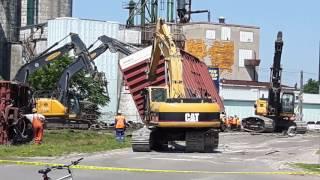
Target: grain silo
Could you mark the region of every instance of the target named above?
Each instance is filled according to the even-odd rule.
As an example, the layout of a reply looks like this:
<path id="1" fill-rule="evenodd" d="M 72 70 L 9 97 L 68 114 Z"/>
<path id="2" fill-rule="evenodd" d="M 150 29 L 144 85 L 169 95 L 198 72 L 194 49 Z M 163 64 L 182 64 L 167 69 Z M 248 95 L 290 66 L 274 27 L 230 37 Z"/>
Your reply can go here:
<path id="1" fill-rule="evenodd" d="M 53 0 L 55 1 L 49 0 L 21 0 L 21 26 L 37 24 L 42 23 L 46 23 L 49 19 L 53 19 L 59 17 L 71 17 L 72 15 L 72 9 L 73 1 L 71 0 Z"/>
<path id="2" fill-rule="evenodd" d="M 20 23 L 19 12 L 20 5 L 21 5 L 19 0 L 3 0 L 5 1 L 0 1 L 0 10 L 1 8 L 0 15 L 0 74 L 3 78 L 8 79 L 9 79 L 9 74 L 10 64 L 9 66 L 10 60 L 9 62 L 10 56 L 10 42 L 15 42 L 17 39 L 18 27 Z"/>

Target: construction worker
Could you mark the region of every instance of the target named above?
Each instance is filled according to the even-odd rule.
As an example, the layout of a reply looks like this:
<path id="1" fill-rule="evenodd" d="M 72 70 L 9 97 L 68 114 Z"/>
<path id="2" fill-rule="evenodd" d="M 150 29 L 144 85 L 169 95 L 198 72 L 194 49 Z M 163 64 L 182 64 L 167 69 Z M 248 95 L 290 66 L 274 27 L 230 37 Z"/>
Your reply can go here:
<path id="1" fill-rule="evenodd" d="M 236 114 L 232 119 L 232 125 L 231 125 L 233 130 L 236 130 L 237 128 L 237 119 L 236 121 L 237 117 Z"/>
<path id="2" fill-rule="evenodd" d="M 124 140 L 126 126 L 126 122 L 125 118 L 122 114 L 121 111 L 118 111 L 117 116 L 115 118 L 115 126 L 116 136 L 116 140 L 119 142 L 123 142 Z"/>
<path id="3" fill-rule="evenodd" d="M 229 128 L 229 121 L 227 117 L 224 118 L 224 124 L 225 124 L 227 131 Z"/>
<path id="4" fill-rule="evenodd" d="M 225 118 L 226 119 L 225 113 L 223 112 L 221 112 L 220 115 L 221 127 L 220 128 L 221 132 L 224 132 L 226 129 L 227 128 L 226 124 L 225 120 L 226 122 Z"/>
<path id="5" fill-rule="evenodd" d="M 24 116 L 32 123 L 34 135 L 34 140 L 35 144 L 41 144 L 42 142 L 44 131 L 44 124 L 45 118 L 42 114 L 38 114 L 36 108 L 33 108 L 32 112 L 34 113 L 32 114 L 28 114 Z"/>
<path id="6" fill-rule="evenodd" d="M 230 130 L 232 130 L 233 120 L 233 116 L 229 116 L 228 121 L 228 126 Z"/>
<path id="7" fill-rule="evenodd" d="M 239 117 L 236 117 L 236 123 L 238 132 L 239 131 L 241 130 L 241 121 Z"/>

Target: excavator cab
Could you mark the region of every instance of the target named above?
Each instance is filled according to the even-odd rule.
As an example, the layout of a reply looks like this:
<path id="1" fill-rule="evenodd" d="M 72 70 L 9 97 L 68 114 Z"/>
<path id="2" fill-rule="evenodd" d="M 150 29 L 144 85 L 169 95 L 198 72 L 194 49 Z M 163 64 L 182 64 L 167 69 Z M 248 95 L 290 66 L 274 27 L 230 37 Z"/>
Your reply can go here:
<path id="1" fill-rule="evenodd" d="M 44 115 L 49 118 L 52 117 L 63 117 L 67 115 L 70 119 L 79 117 L 81 113 L 80 104 L 78 97 L 73 93 L 70 92 L 67 97 L 67 106 L 66 106 L 59 101 L 57 99 L 58 93 L 54 92 L 46 91 L 36 91 L 33 96 L 33 97 L 36 101 L 36 106 L 37 112 L 38 112 Z"/>
<path id="2" fill-rule="evenodd" d="M 81 114 L 80 103 L 78 97 L 73 93 L 69 93 L 68 96 L 67 104 L 68 110 L 67 108 L 68 116 L 70 119 L 75 118 L 76 118 Z"/>
<path id="3" fill-rule="evenodd" d="M 144 111 L 144 120 L 148 122 L 153 121 L 158 121 L 157 113 L 151 112 L 150 111 L 150 107 L 160 106 L 158 105 L 161 103 L 165 103 L 167 100 L 168 96 L 168 92 L 167 87 L 161 87 L 151 86 L 149 87 L 148 87 L 141 92 L 141 94 L 144 98 L 144 106 L 145 104 Z"/>
<path id="4" fill-rule="evenodd" d="M 295 95 L 293 94 L 295 93 L 285 92 L 284 92 L 281 97 L 281 114 L 292 115 L 294 114 Z"/>
<path id="5" fill-rule="evenodd" d="M 149 87 L 148 90 L 150 92 L 152 92 L 148 94 L 150 95 L 149 99 L 151 99 L 151 102 L 165 102 L 167 101 L 168 93 L 167 88 L 165 87 Z"/>

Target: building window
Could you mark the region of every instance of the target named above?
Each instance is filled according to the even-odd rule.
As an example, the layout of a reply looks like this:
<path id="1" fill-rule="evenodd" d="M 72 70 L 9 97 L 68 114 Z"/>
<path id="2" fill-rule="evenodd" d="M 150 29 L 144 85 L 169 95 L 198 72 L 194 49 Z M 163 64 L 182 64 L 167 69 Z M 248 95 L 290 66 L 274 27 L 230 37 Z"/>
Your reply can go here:
<path id="1" fill-rule="evenodd" d="M 221 40 L 227 40 L 227 41 L 231 40 L 231 29 L 228 27 L 222 27 L 221 30 Z"/>
<path id="2" fill-rule="evenodd" d="M 211 40 L 215 40 L 216 38 L 216 31 L 214 30 L 207 30 L 206 33 L 206 39 Z"/>
<path id="3" fill-rule="evenodd" d="M 253 42 L 253 32 L 241 31 L 240 32 L 240 42 Z"/>
<path id="4" fill-rule="evenodd" d="M 239 67 L 244 67 L 245 65 L 245 59 L 252 59 L 253 52 L 252 50 L 244 49 L 239 49 Z"/>

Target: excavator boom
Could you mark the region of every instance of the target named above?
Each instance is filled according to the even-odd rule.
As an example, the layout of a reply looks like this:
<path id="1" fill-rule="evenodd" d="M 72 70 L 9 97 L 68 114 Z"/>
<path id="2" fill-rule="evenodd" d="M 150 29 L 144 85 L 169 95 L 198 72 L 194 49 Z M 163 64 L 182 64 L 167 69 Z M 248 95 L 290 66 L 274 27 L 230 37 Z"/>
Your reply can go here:
<path id="1" fill-rule="evenodd" d="M 270 80 L 270 84 L 268 100 L 269 111 L 278 116 L 280 115 L 281 105 L 281 79 L 281 74 L 282 70 L 281 65 L 281 58 L 283 46 L 282 33 L 283 32 L 278 32 L 276 41 L 275 42 L 275 52 L 274 56 L 273 65 L 271 69 Z"/>
<path id="2" fill-rule="evenodd" d="M 93 76 L 97 69 L 92 67 L 93 60 L 94 60 L 99 56 L 109 49 L 111 53 L 115 53 L 120 52 L 126 55 L 128 55 L 132 54 L 132 52 L 129 48 L 129 47 L 134 48 L 130 45 L 122 42 L 110 37 L 103 35 L 98 38 L 102 43 L 101 45 L 89 53 L 87 50 L 82 52 L 82 54 L 71 64 L 64 70 L 58 82 L 58 87 L 60 94 L 59 100 L 62 101 L 67 98 L 65 98 L 67 94 L 69 86 L 69 81 L 73 76 L 75 74 L 81 70 L 85 70 L 86 71 L 92 76 Z"/>
<path id="3" fill-rule="evenodd" d="M 162 53 L 165 58 L 165 62 L 169 73 L 168 81 L 169 89 L 169 98 L 185 98 L 185 89 L 183 81 L 183 70 L 182 66 L 181 55 L 175 44 L 169 31 L 168 27 L 161 18 L 156 25 L 156 31 L 154 35 L 154 39 L 152 51 L 152 55 L 148 75 L 149 80 L 151 81 L 155 79 L 156 70 L 160 60 Z"/>
<path id="4" fill-rule="evenodd" d="M 21 83 L 26 83 L 28 80 L 29 75 L 40 68 L 50 63 L 54 60 L 58 59 L 67 53 L 71 50 L 74 49 L 75 55 L 77 55 L 81 53 L 86 47 L 85 45 L 77 34 L 71 33 L 67 37 L 70 36 L 71 38 L 71 42 L 66 44 L 59 48 L 50 52 L 47 51 L 49 51 L 54 47 L 58 45 L 61 41 L 65 39 L 66 37 L 59 41 L 60 42 L 57 42 L 42 53 L 29 62 L 22 66 L 18 71 L 15 77 L 14 76 L 14 81 L 23 82 Z"/>

